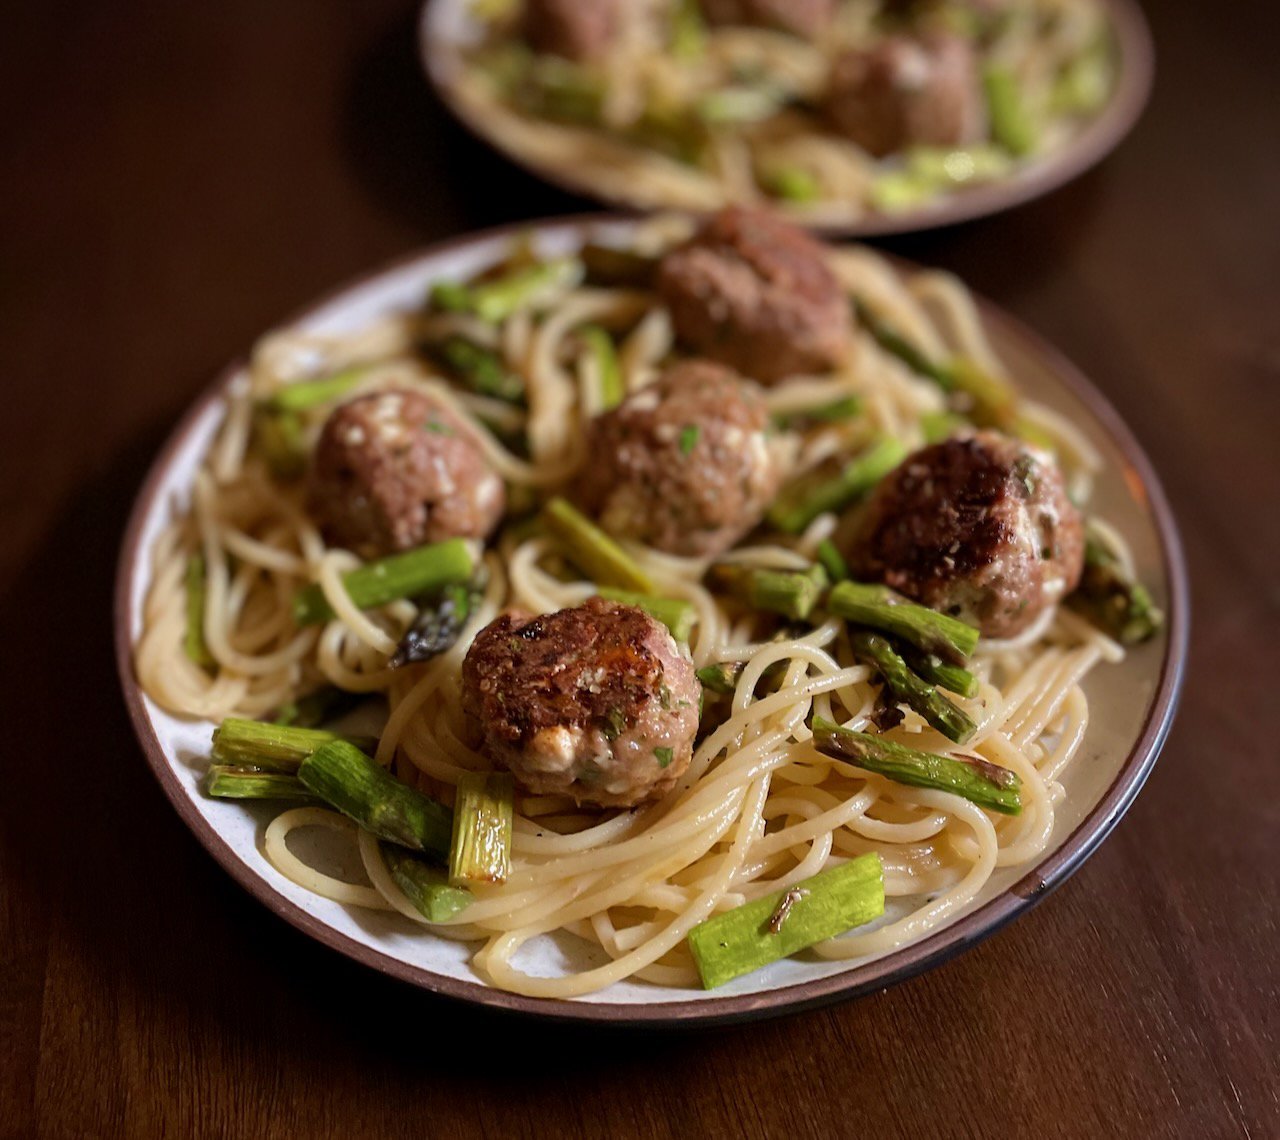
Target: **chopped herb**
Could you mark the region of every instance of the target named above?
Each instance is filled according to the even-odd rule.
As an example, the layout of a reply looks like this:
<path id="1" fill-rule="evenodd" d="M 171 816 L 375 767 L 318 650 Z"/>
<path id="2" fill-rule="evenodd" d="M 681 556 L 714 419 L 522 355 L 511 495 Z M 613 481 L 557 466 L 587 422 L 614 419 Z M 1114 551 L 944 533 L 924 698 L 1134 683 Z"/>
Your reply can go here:
<path id="1" fill-rule="evenodd" d="M 425 421 L 424 426 L 426 430 L 435 434 L 450 436 L 454 434 L 453 430 L 450 426 L 432 418 Z"/>
<path id="2" fill-rule="evenodd" d="M 654 753 L 660 768 L 666 769 L 672 763 L 674 755 L 672 747 L 658 747 L 654 749 Z"/>
<path id="3" fill-rule="evenodd" d="M 602 731 L 605 737 L 611 742 L 619 737 L 626 727 L 625 719 L 620 709 L 611 707 L 606 713 L 604 718 L 605 722 Z"/>
<path id="4" fill-rule="evenodd" d="M 698 425 L 689 424 L 681 430 L 679 437 L 679 447 L 682 455 L 688 456 L 696 446 L 700 435 L 700 429 Z"/>

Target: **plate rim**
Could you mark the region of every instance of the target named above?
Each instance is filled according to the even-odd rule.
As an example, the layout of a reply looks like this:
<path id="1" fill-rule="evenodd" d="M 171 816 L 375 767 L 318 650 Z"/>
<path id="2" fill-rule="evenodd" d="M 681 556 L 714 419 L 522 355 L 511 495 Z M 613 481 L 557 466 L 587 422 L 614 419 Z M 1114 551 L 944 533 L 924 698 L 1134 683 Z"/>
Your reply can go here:
<path id="1" fill-rule="evenodd" d="M 132 505 L 116 563 L 113 615 L 116 666 L 133 729 L 151 770 L 174 809 L 200 844 L 239 885 L 276 915 L 317 942 L 371 968 L 433 994 L 492 1008 L 558 1021 L 665 1027 L 725 1024 L 797 1012 L 882 989 L 941 964 L 999 930 L 1059 886 L 1089 858 L 1128 810 L 1150 773 L 1173 723 L 1182 686 L 1189 628 L 1189 576 L 1179 532 L 1163 488 L 1141 445 L 1108 400 L 1059 349 L 985 296 L 973 294 L 984 324 L 991 323 L 1047 363 L 1064 386 L 1086 406 L 1115 444 L 1144 490 L 1168 585 L 1168 641 L 1148 713 L 1138 737 L 1100 800 L 1054 851 L 990 901 L 917 942 L 855 967 L 824 977 L 751 994 L 645 1003 L 589 1002 L 528 997 L 403 962 L 330 927 L 280 893 L 245 863 L 189 800 L 159 741 L 133 670 L 133 620 L 132 583 L 136 566 L 148 555 L 142 544 L 143 532 L 173 459 L 248 360 L 241 354 L 224 367 L 180 417 L 152 462 Z M 419 262 L 529 231 L 572 231 L 613 224 L 636 224 L 637 218 L 619 213 L 587 213 L 502 225 L 433 243 L 384 263 L 321 295 L 271 327 L 288 327 L 360 288 Z M 921 270 L 919 264 L 896 256 L 889 259 L 899 268 Z"/>
<path id="2" fill-rule="evenodd" d="M 1151 96 L 1156 68 L 1154 39 L 1146 15 L 1137 0 L 1099 0 L 1109 12 L 1120 55 L 1119 82 L 1106 108 L 1050 161 L 1033 165 L 1012 180 L 1000 180 L 953 194 L 936 207 L 887 214 L 872 213 L 857 222 L 809 222 L 790 212 L 783 213 L 792 223 L 828 237 L 858 239 L 920 233 L 998 214 L 1045 196 L 1084 174 L 1114 151 L 1138 123 Z M 510 163 L 547 184 L 609 210 L 636 213 L 661 212 L 676 207 L 648 206 L 598 191 L 566 169 L 527 160 L 511 152 L 490 135 L 483 122 L 457 93 L 445 56 L 432 39 L 432 10 L 461 0 L 424 0 L 417 19 L 416 54 L 420 66 L 437 98 L 469 135 Z"/>

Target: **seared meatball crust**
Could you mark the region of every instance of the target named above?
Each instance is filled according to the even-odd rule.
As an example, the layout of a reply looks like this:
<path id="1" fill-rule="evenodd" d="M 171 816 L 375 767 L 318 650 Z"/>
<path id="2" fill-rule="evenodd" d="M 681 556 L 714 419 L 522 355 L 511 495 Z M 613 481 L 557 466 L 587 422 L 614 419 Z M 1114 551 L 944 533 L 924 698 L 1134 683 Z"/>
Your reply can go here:
<path id="1" fill-rule="evenodd" d="M 977 626 L 985 637 L 1011 638 L 1029 627 L 1048 607 L 1077 586 L 1083 565 L 1083 525 L 1081 515 L 1067 497 L 1060 472 L 1048 455 L 990 431 L 950 439 L 915 452 L 877 486 L 864 506 L 849 521 L 845 546 L 851 570 L 861 580 L 879 581 L 924 604 Z"/>
<path id="2" fill-rule="evenodd" d="M 829 371 L 846 356 L 851 342 L 852 322 L 849 301 L 825 259 L 823 247 L 803 231 L 769 213 L 732 206 L 719 212 L 689 241 L 666 254 L 658 272 L 658 290 L 669 311 L 678 340 L 689 349 L 767 384 L 792 374 Z"/>
<path id="3" fill-rule="evenodd" d="M 462 664 L 463 703 L 483 754 L 512 773 L 523 787 L 534 794 L 567 794 L 577 802 L 607 807 L 628 807 L 659 797 L 672 788 L 689 765 L 697 729 L 700 688 L 691 661 L 682 653 L 666 628 L 637 608 L 593 597 L 582 605 L 537 618 L 510 613 L 498 618 L 477 635 Z"/>
<path id="4" fill-rule="evenodd" d="M 777 492 L 782 471 L 767 433 L 769 418 L 760 390 L 725 367 L 707 361 L 689 360 L 670 366 L 658 379 L 594 421 L 591 436 L 592 468 L 579 493 L 585 507 L 599 517 L 602 527 L 620 537 L 632 538 L 666 552 L 688 556 L 710 556 L 723 552 L 758 523 Z"/>
<path id="5" fill-rule="evenodd" d="M 413 389 L 388 389 L 359 396 L 335 408 L 323 427 L 312 460 L 308 484 L 308 508 L 330 542 L 369 558 L 455 537 L 485 539 L 501 519 L 505 506 L 504 486 L 462 421 L 437 399 Z"/>

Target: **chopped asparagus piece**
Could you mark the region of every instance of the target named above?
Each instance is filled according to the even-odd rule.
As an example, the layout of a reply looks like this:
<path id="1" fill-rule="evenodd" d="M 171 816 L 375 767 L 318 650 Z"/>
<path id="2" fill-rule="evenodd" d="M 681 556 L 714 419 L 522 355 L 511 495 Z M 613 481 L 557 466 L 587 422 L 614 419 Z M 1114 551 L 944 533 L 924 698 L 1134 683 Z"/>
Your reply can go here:
<path id="1" fill-rule="evenodd" d="M 1039 132 L 1014 75 L 1003 67 L 988 64 L 983 73 L 983 82 L 992 136 L 996 142 L 1016 157 L 1024 157 L 1037 148 Z"/>
<path id="2" fill-rule="evenodd" d="M 278 412 L 304 412 L 332 402 L 346 395 L 358 385 L 366 373 L 366 368 L 362 366 L 353 366 L 327 377 L 289 384 L 273 394 L 267 402 L 272 409 Z"/>
<path id="3" fill-rule="evenodd" d="M 704 688 L 720 695 L 732 695 L 736 690 L 737 680 L 745 666 L 740 662 L 725 662 L 702 667 L 696 670 L 696 675 Z"/>
<path id="4" fill-rule="evenodd" d="M 353 747 L 373 749 L 375 742 L 366 737 L 345 736 L 323 729 L 289 726 L 239 718 L 227 718 L 213 731 L 211 757 L 215 763 L 242 768 L 254 768 L 266 771 L 294 773 L 305 758 L 324 745 L 337 740 L 344 740 Z"/>
<path id="5" fill-rule="evenodd" d="M 810 423 L 830 423 L 843 421 L 857 416 L 862 411 L 862 400 L 855 395 L 850 395 L 820 406 L 777 415 L 773 419 L 774 425 L 781 429 L 786 430 L 798 425 Z"/>
<path id="6" fill-rule="evenodd" d="M 688 643 L 697 619 L 697 611 L 691 603 L 681 599 L 652 596 L 605 586 L 601 586 L 598 591 L 600 596 L 612 601 L 637 607 L 667 627 L 677 642 Z"/>
<path id="7" fill-rule="evenodd" d="M 309 454 L 304 427 L 299 412 L 274 409 L 267 401 L 255 406 L 252 416 L 252 430 L 254 446 L 264 459 L 273 477 L 283 481 L 294 480 L 305 472 Z"/>
<path id="8" fill-rule="evenodd" d="M 954 399 L 966 405 L 961 409 L 975 425 L 1011 432 L 1016 429 L 1018 422 L 1016 394 L 1005 381 L 985 371 L 973 361 L 960 357 L 952 360 L 945 370 Z"/>
<path id="9" fill-rule="evenodd" d="M 1014 772 L 975 757 L 949 758 L 909 748 L 882 737 L 846 729 L 822 718 L 813 721 L 814 745 L 820 753 L 848 762 L 901 784 L 957 794 L 985 808 L 1010 815 L 1020 814 L 1022 808 L 1020 792 L 1021 782 Z"/>
<path id="10" fill-rule="evenodd" d="M 468 772 L 459 779 L 453 817 L 449 881 L 455 887 L 477 882 L 503 883 L 510 872 L 514 806 L 514 778 L 507 772 Z"/>
<path id="11" fill-rule="evenodd" d="M 706 576 L 712 588 L 729 594 L 750 608 L 776 613 L 795 620 L 806 620 L 819 603 L 828 584 L 827 574 L 820 564 L 802 572 L 778 571 L 727 563 L 711 566 Z"/>
<path id="12" fill-rule="evenodd" d="M 926 413 L 920 417 L 920 424 L 926 444 L 939 443 L 969 426 L 967 420 L 958 414 L 943 411 Z"/>
<path id="13" fill-rule="evenodd" d="M 597 583 L 651 595 L 655 592 L 653 584 L 641 567 L 608 535 L 566 500 L 557 496 L 544 506 L 542 517 L 547 528 L 561 545 L 566 556 Z"/>
<path id="14" fill-rule="evenodd" d="M 828 869 L 784 891 L 778 891 L 708 919 L 691 929 L 687 939 L 705 988 L 711 988 L 880 917 L 885 911 L 883 868 L 879 856 L 874 851 Z"/>
<path id="15" fill-rule="evenodd" d="M 820 514 L 843 509 L 868 492 L 907 456 L 906 447 L 894 437 L 882 437 L 847 463 L 836 476 L 827 476 L 820 473 L 805 477 L 783 489 L 766 516 L 772 525 L 788 533 L 800 533 Z"/>
<path id="16" fill-rule="evenodd" d="M 856 656 L 874 666 L 897 701 L 904 703 L 921 715 L 928 723 L 952 741 L 963 744 L 974 736 L 977 727 L 968 715 L 911 670 L 884 637 L 868 631 L 858 631 L 851 634 L 851 644 Z"/>
<path id="17" fill-rule="evenodd" d="M 578 331 L 578 335 L 595 361 L 599 384 L 602 409 L 609 410 L 621 403 L 625 395 L 622 373 L 614 341 L 605 329 L 598 326 L 586 326 Z"/>
<path id="18" fill-rule="evenodd" d="M 274 723 L 281 726 L 294 726 L 306 728 L 314 728 L 336 719 L 350 710 L 367 698 L 368 694 L 347 691 L 332 685 L 326 685 L 277 709 L 273 718 Z"/>
<path id="19" fill-rule="evenodd" d="M 951 391 L 954 384 L 946 367 L 935 363 L 908 340 L 880 318 L 871 308 L 859 299 L 854 299 L 854 306 L 859 323 L 885 351 L 898 358 L 912 371 L 933 381 L 945 391 Z"/>
<path id="20" fill-rule="evenodd" d="M 475 344 L 461 336 L 453 335 L 438 343 L 427 347 L 427 354 L 448 373 L 450 377 L 475 393 L 514 404 L 523 404 L 526 397 L 525 384 L 521 377 L 507 369 L 498 353 Z"/>
<path id="21" fill-rule="evenodd" d="M 866 626 L 901 639 L 952 664 L 963 665 L 979 642 L 979 630 L 957 619 L 908 601 L 885 586 L 846 581 L 836 586 L 829 594 L 826 605 L 830 612 L 854 624 Z"/>
<path id="22" fill-rule="evenodd" d="M 205 559 L 202 553 L 196 552 L 188 559 L 186 577 L 186 623 L 184 641 L 184 651 L 187 657 L 197 665 L 207 671 L 215 667 L 216 663 L 208 648 L 204 635 L 204 616 L 206 589 Z"/>
<path id="23" fill-rule="evenodd" d="M 902 656 L 912 670 L 926 681 L 970 700 L 978 695 L 979 683 L 975 675 L 962 667 L 944 662 L 940 657 L 931 653 L 923 653 L 917 650 L 907 650 Z"/>
<path id="24" fill-rule="evenodd" d="M 551 291 L 572 286 L 580 281 L 583 273 L 582 263 L 577 258 L 559 258 L 517 268 L 499 277 L 465 284 L 457 282 L 438 282 L 431 289 L 431 304 L 446 311 L 472 313 L 489 324 L 498 324 L 520 309 L 537 302 Z"/>
<path id="25" fill-rule="evenodd" d="M 206 793 L 213 798 L 235 799 L 310 801 L 314 798 L 309 790 L 294 776 L 280 773 L 255 771 L 215 764 L 209 770 L 206 780 Z"/>
<path id="26" fill-rule="evenodd" d="M 698 117 L 705 123 L 715 126 L 731 126 L 761 122 L 777 113 L 787 102 L 786 93 L 776 88 L 758 86 L 728 86 L 712 92 L 699 99 L 696 109 Z"/>
<path id="27" fill-rule="evenodd" d="M 471 578 L 474 566 L 467 543 L 461 539 L 450 539 L 371 562 L 343 575 L 343 584 L 358 609 L 373 608 L 401 598 L 433 593 L 447 586 L 465 583 Z M 335 615 L 318 583 L 300 589 L 293 597 L 294 621 L 300 626 L 328 621 Z"/>
<path id="28" fill-rule="evenodd" d="M 387 662 L 392 669 L 430 659 L 446 651 L 455 644 L 462 629 L 480 597 L 468 586 L 452 585 L 446 587 L 437 602 L 424 608 L 401 639 L 395 652 Z"/>
<path id="29" fill-rule="evenodd" d="M 1154 636 L 1164 624 L 1164 614 L 1154 603 L 1146 588 L 1126 574 L 1120 562 L 1097 530 L 1091 527 L 1087 529 L 1084 568 L 1079 585 L 1067 600 L 1071 607 L 1110 636 L 1124 645 L 1138 644 Z"/>
<path id="30" fill-rule="evenodd" d="M 778 199 L 797 204 L 803 204 L 815 201 L 821 196 L 821 186 L 818 178 L 810 171 L 802 167 L 790 166 L 782 166 L 767 172 L 761 179 L 764 189 Z"/>
<path id="31" fill-rule="evenodd" d="M 677 59 L 687 61 L 700 58 L 705 51 L 706 37 L 706 29 L 701 9 L 697 0 L 675 0 L 672 6 L 671 17 L 671 48 L 673 56 Z"/>
<path id="32" fill-rule="evenodd" d="M 448 808 L 398 780 L 353 745 L 340 739 L 325 744 L 303 760 L 298 770 L 298 777 L 314 794 L 339 811 L 347 815 L 377 838 L 444 859 L 448 858 L 452 828 L 452 815 Z"/>
<path id="33" fill-rule="evenodd" d="M 833 542 L 829 539 L 824 539 L 819 544 L 817 550 L 817 557 L 819 562 L 825 570 L 831 582 L 836 583 L 846 580 L 849 576 L 849 568 L 844 558 Z"/>
<path id="34" fill-rule="evenodd" d="M 391 878 L 422 916 L 432 923 L 444 922 L 461 912 L 474 898 L 468 890 L 447 884 L 443 873 L 423 859 L 392 843 L 380 842 L 379 847 Z"/>

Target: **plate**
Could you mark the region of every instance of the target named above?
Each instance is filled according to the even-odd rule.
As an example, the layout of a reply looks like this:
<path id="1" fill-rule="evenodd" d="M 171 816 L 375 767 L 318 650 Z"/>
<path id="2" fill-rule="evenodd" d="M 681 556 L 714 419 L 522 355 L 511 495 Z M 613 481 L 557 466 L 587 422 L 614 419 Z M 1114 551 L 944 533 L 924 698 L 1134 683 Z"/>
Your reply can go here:
<path id="1" fill-rule="evenodd" d="M 833 236 L 858 237 L 898 234 L 930 229 L 995 214 L 1048 193 L 1090 169 L 1116 147 L 1135 125 L 1148 100 L 1154 72 L 1154 50 L 1149 27 L 1135 0 L 1101 0 L 1109 13 L 1119 59 L 1117 84 L 1107 105 L 1078 135 L 1052 155 L 1008 177 L 952 194 L 924 207 L 883 214 L 875 212 L 855 221 L 806 221 L 804 214 L 787 214 L 794 221 Z M 472 0 L 426 0 L 419 21 L 418 47 L 421 64 L 441 100 L 470 132 L 536 176 L 571 193 L 618 208 L 636 210 L 669 209 L 674 204 L 637 198 L 624 172 L 604 172 L 611 185 L 606 189 L 567 164 L 557 164 L 531 152 L 520 138 L 496 129 L 460 88 L 458 78 L 465 64 L 461 52 L 476 41 L 478 24 L 468 13 Z"/>
<path id="2" fill-rule="evenodd" d="M 182 419 L 155 462 L 133 509 L 119 560 L 115 620 L 116 651 L 127 704 L 146 758 L 175 809 L 210 853 L 241 885 L 287 922 L 343 954 L 427 990 L 490 1006 L 563 1019 L 633 1023 L 675 1023 L 727 1021 L 797 1009 L 873 990 L 937 964 L 1021 914 L 1078 868 L 1127 810 L 1148 775 L 1173 718 L 1186 645 L 1188 600 L 1183 555 L 1164 493 L 1135 439 L 1097 390 L 1052 348 L 989 303 L 981 302 L 982 317 L 995 346 L 1026 393 L 1071 416 L 1100 450 L 1106 465 L 1094 489 L 1097 508 L 1130 538 L 1139 572 L 1170 617 L 1160 637 L 1130 653 L 1122 664 L 1095 671 L 1086 683 L 1092 720 L 1083 748 L 1063 779 L 1068 791 L 1051 845 L 1033 869 L 997 872 L 969 908 L 923 940 L 874 959 L 850 963 L 785 960 L 714 991 L 670 990 L 630 981 L 573 1001 L 526 998 L 488 987 L 470 971 L 467 947 L 426 933 L 398 915 L 350 909 L 311 894 L 280 875 L 261 854 L 262 834 L 273 810 L 207 799 L 198 786 L 212 725 L 173 717 L 141 692 L 132 669 L 132 650 L 150 577 L 150 552 L 155 536 L 189 493 L 196 467 L 220 419 L 220 396 L 243 373 L 243 362 L 230 365 Z M 314 333 L 347 331 L 389 311 L 419 305 L 429 281 L 470 274 L 499 257 L 517 228 L 510 227 L 438 245 L 366 276 L 315 304 L 289 322 Z M 621 242 L 636 224 L 632 219 L 596 216 L 547 222 L 534 229 L 540 248 L 551 254 L 573 250 L 587 234 Z"/>

